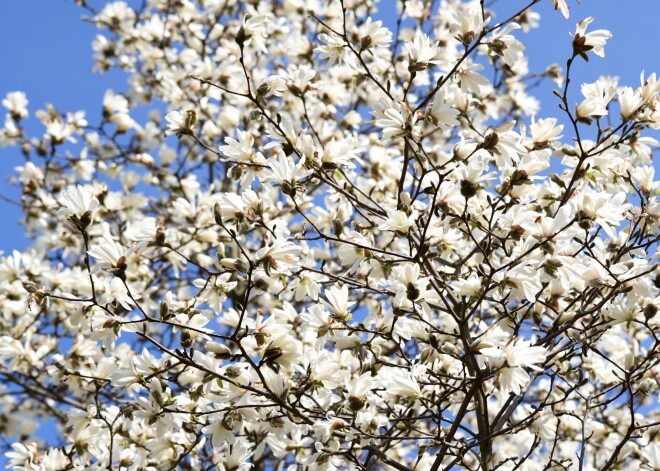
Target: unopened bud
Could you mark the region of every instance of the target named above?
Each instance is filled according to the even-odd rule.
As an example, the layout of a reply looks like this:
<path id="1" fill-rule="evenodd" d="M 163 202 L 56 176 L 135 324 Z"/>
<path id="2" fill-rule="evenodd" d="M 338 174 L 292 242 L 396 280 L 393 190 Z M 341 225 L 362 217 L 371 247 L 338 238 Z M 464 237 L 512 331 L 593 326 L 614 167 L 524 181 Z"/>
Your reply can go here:
<path id="1" fill-rule="evenodd" d="M 343 221 L 342 221 L 338 218 L 334 218 L 332 222 L 333 229 L 333 233 L 338 237 L 343 233 L 344 228 Z"/>
<path id="2" fill-rule="evenodd" d="M 159 307 L 159 311 L 160 319 L 162 320 L 166 320 L 169 318 L 169 314 L 170 310 L 169 309 L 169 305 L 165 302 L 161 302 Z"/>
<path id="3" fill-rule="evenodd" d="M 222 212 L 219 203 L 215 203 L 213 210 L 215 222 L 219 225 L 223 226 L 222 217 Z"/>
<path id="4" fill-rule="evenodd" d="M 373 41 L 370 35 L 368 35 L 360 39 L 360 52 L 361 52 L 370 48 L 373 43 Z"/>
<path id="5" fill-rule="evenodd" d="M 186 116 L 185 125 L 187 129 L 192 129 L 197 120 L 196 113 L 194 110 L 186 110 Z"/>
<path id="6" fill-rule="evenodd" d="M 658 311 L 658 307 L 653 304 L 647 304 L 644 308 L 643 313 L 646 320 L 648 320 L 652 318 L 656 315 Z"/>
<path id="7" fill-rule="evenodd" d="M 246 37 L 245 30 L 243 26 L 241 26 L 236 36 L 235 37 L 235 41 L 241 48 L 242 49 L 247 38 Z"/>

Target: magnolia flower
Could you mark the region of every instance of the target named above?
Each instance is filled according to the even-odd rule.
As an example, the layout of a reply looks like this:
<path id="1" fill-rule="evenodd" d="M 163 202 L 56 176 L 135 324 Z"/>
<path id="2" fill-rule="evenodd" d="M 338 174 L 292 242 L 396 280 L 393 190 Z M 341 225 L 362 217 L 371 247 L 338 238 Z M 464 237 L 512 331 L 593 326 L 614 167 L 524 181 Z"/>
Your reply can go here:
<path id="1" fill-rule="evenodd" d="M 87 189 L 84 186 L 78 185 L 75 187 L 69 187 L 61 194 L 61 202 L 64 207 L 59 210 L 59 213 L 69 216 L 75 216 L 80 221 L 86 220 L 88 224 L 91 220 L 92 212 L 99 206 L 99 202 L 95 196 L 91 195 Z"/>
<path id="2" fill-rule="evenodd" d="M 165 118 L 167 122 L 167 129 L 164 134 L 165 138 L 172 134 L 176 134 L 179 139 L 182 135 L 191 134 L 196 122 L 196 112 L 193 110 L 186 110 L 184 114 L 179 111 L 172 111 L 166 114 Z"/>
<path id="3" fill-rule="evenodd" d="M 288 273 L 290 266 L 297 264 L 299 259 L 300 247 L 294 243 L 281 238 L 276 238 L 272 245 L 261 248 L 255 255 L 256 259 L 264 263 L 267 271 L 273 271 L 277 273 Z"/>
<path id="4" fill-rule="evenodd" d="M 102 344 L 104 348 L 112 348 L 114 345 L 121 332 L 124 321 L 121 317 L 107 314 L 106 311 L 98 310 L 91 316 L 91 329 L 92 333 L 90 339 L 95 341 L 102 340 Z"/>
<path id="5" fill-rule="evenodd" d="M 544 362 L 547 354 L 546 348 L 538 346 L 532 346 L 530 341 L 520 339 L 515 342 L 511 342 L 503 348 L 492 347 L 483 349 L 479 352 L 487 358 L 494 368 L 498 368 L 497 372 L 500 385 L 500 390 L 504 393 L 512 392 L 515 394 L 520 394 L 524 385 L 529 381 L 529 376 L 525 369 L 526 368 L 542 371 L 538 364 Z"/>
<path id="6" fill-rule="evenodd" d="M 265 28 L 268 23 L 268 18 L 264 15 L 259 15 L 252 17 L 245 15 L 242 26 L 237 35 L 236 40 L 241 47 L 252 44 L 253 45 L 264 53 L 268 53 L 265 44 L 267 37 L 265 30 Z"/>
<path id="7" fill-rule="evenodd" d="M 660 91 L 660 80 L 657 79 L 654 72 L 645 79 L 644 76 L 644 71 L 642 71 L 640 75 L 641 89 L 641 95 L 644 101 L 648 102 L 657 96 Z"/>
<path id="8" fill-rule="evenodd" d="M 263 353 L 263 360 L 271 363 L 275 363 L 289 369 L 295 362 L 299 361 L 301 350 L 300 342 L 298 341 L 288 333 L 283 333 L 272 336 L 270 341 L 265 347 Z"/>
<path id="9" fill-rule="evenodd" d="M 478 294 L 482 291 L 483 287 L 482 281 L 479 277 L 472 273 L 468 278 L 456 281 L 451 284 L 452 291 L 456 294 L 464 296 L 474 296 Z"/>
<path id="10" fill-rule="evenodd" d="M 588 97 L 577 106 L 575 110 L 576 116 L 578 120 L 587 124 L 591 124 L 591 118 L 599 118 L 608 114 L 607 103 L 604 99 L 596 97 Z"/>
<path id="11" fill-rule="evenodd" d="M 475 4 L 463 4 L 461 8 L 456 10 L 453 14 L 453 22 L 450 27 L 451 32 L 462 44 L 466 46 L 470 45 L 481 32 L 490 20 L 490 17 L 484 19 L 480 8 Z"/>
<path id="12" fill-rule="evenodd" d="M 660 470 L 660 443 L 654 442 L 643 447 L 643 457 L 647 465 L 651 470 L 656 471 Z"/>
<path id="13" fill-rule="evenodd" d="M 73 137 L 74 133 L 74 128 L 68 123 L 61 119 L 45 120 L 46 131 L 44 135 L 44 138 L 51 141 L 55 144 L 61 144 L 67 141 L 73 143 L 77 142 L 76 138 Z"/>
<path id="14" fill-rule="evenodd" d="M 352 379 L 347 386 L 347 399 L 352 410 L 357 410 L 362 408 L 367 397 L 373 386 L 374 382 L 370 373 L 366 373 Z"/>
<path id="15" fill-rule="evenodd" d="M 122 246 L 113 240 L 110 235 L 104 234 L 101 239 L 99 244 L 92 245 L 88 253 L 91 256 L 99 260 L 99 267 L 108 268 L 126 268 L 126 255 Z"/>
<path id="16" fill-rule="evenodd" d="M 563 129 L 563 125 L 557 126 L 557 118 L 550 118 L 535 120 L 532 117 L 532 123 L 530 126 L 530 130 L 535 148 L 543 148 L 548 146 L 550 141 L 562 138 L 560 134 Z"/>
<path id="17" fill-rule="evenodd" d="M 117 133 L 124 133 L 130 129 L 139 128 L 138 123 L 127 113 L 113 113 L 108 119 L 108 121 L 117 125 L 116 130 Z"/>
<path id="18" fill-rule="evenodd" d="M 2 104 L 10 113 L 11 118 L 15 121 L 28 117 L 29 114 L 27 108 L 28 100 L 24 92 L 18 91 L 13 92 L 9 92 L 6 96 L 6 98 L 2 100 Z"/>
<path id="19" fill-rule="evenodd" d="M 320 301 L 333 312 L 335 317 L 339 319 L 347 319 L 351 317 L 350 308 L 355 302 L 349 302 L 349 295 L 348 286 L 346 285 L 339 287 L 336 285 L 324 292 L 324 294 L 328 301 L 322 300 Z"/>
<path id="20" fill-rule="evenodd" d="M 227 299 L 227 293 L 237 286 L 237 281 L 228 281 L 232 278 L 232 273 L 225 273 L 221 275 L 213 276 L 210 280 L 200 279 L 193 280 L 193 285 L 203 291 L 197 296 L 203 300 L 218 313 L 221 311 L 223 302 Z"/>
<path id="21" fill-rule="evenodd" d="M 416 398 L 421 395 L 421 388 L 415 376 L 415 372 L 419 369 L 414 369 L 411 371 L 399 368 L 387 367 L 382 367 L 379 373 L 380 381 L 388 395 L 395 395 Z"/>
<path id="22" fill-rule="evenodd" d="M 519 24 L 513 22 L 508 24 L 500 31 L 494 31 L 488 43 L 489 49 L 489 55 L 497 57 L 502 57 L 503 62 L 508 65 L 511 66 L 517 61 L 520 55 L 525 48 L 523 44 L 513 36 L 509 34 L 513 30 L 522 28 Z"/>
<path id="23" fill-rule="evenodd" d="M 566 3 L 566 0 L 551 0 L 554 6 L 554 9 L 560 11 L 566 20 L 569 18 L 569 9 Z"/>
<path id="24" fill-rule="evenodd" d="M 36 443 L 31 442 L 24 445 L 21 443 L 16 442 L 11 445 L 12 451 L 5 454 L 8 459 L 7 466 L 16 467 L 20 466 L 27 471 L 37 470 L 41 467 L 38 464 L 38 448 Z"/>
<path id="25" fill-rule="evenodd" d="M 382 26 L 382 21 L 373 22 L 370 16 L 366 22 L 361 25 L 358 31 L 358 36 L 360 39 L 360 50 L 367 50 L 373 47 L 386 46 L 392 41 L 392 33 L 386 28 Z"/>
<path id="26" fill-rule="evenodd" d="M 409 122 L 410 112 L 404 103 L 397 102 L 389 104 L 383 101 L 378 103 L 377 108 L 371 113 L 378 118 L 374 123 L 374 125 L 383 129 L 383 138 L 387 139 L 409 135 L 414 131 L 413 136 L 417 137 L 420 131 Z"/>
<path id="27" fill-rule="evenodd" d="M 639 88 L 634 90 L 630 87 L 624 87 L 618 93 L 621 110 L 621 115 L 624 120 L 628 120 L 634 117 L 634 116 L 641 108 L 645 103 Z"/>
<path id="28" fill-rule="evenodd" d="M 396 293 L 392 303 L 395 308 L 402 309 L 408 311 L 413 310 L 413 302 L 420 305 L 424 308 L 428 308 L 427 301 L 433 301 L 437 299 L 437 294 L 432 290 L 427 290 L 429 283 L 429 277 L 420 277 L 421 271 L 419 264 L 406 263 L 393 267 L 391 278 L 392 290 Z"/>
<path id="29" fill-rule="evenodd" d="M 260 161 L 264 160 L 260 153 L 256 153 L 253 148 L 254 144 L 254 139 L 253 135 L 246 131 L 236 130 L 236 133 L 238 140 L 228 136 L 224 140 L 227 145 L 219 146 L 219 151 L 227 157 L 221 157 L 222 161 L 233 160 L 247 162 L 254 162 L 255 158 Z"/>
<path id="30" fill-rule="evenodd" d="M 123 307 L 127 310 L 131 310 L 133 302 L 124 283 L 119 278 L 115 277 L 111 281 L 105 280 L 104 285 L 104 293 L 99 298 L 99 304 L 107 304 L 115 302 L 119 303 Z"/>
<path id="31" fill-rule="evenodd" d="M 323 276 L 314 272 L 304 270 L 300 273 L 297 276 L 288 286 L 289 289 L 295 290 L 295 299 L 298 301 L 302 300 L 306 298 L 317 299 L 319 295 L 321 287 L 320 282 L 323 281 Z"/>
<path id="32" fill-rule="evenodd" d="M 305 168 L 303 164 L 302 160 L 297 164 L 293 164 L 292 160 L 283 152 L 279 152 L 277 159 L 272 159 L 269 163 L 271 174 L 263 180 L 276 182 L 281 187 L 283 192 L 293 198 L 298 190 L 298 182 L 310 174 L 311 170 Z"/>
<path id="33" fill-rule="evenodd" d="M 354 168 L 355 166 L 352 160 L 357 159 L 358 152 L 357 143 L 352 141 L 351 139 L 345 139 L 339 140 L 331 139 L 324 147 L 322 152 L 314 151 L 312 155 L 318 158 L 320 153 L 320 164 L 323 169 L 328 170 L 334 170 L 343 167 Z"/>
<path id="34" fill-rule="evenodd" d="M 440 51 L 438 42 L 431 43 L 430 37 L 420 30 L 416 30 L 413 41 L 407 42 L 404 46 L 410 57 L 411 65 L 414 69 L 423 70 L 430 64 L 440 64 Z"/>
<path id="35" fill-rule="evenodd" d="M 471 91 L 478 95 L 483 95 L 490 85 L 489 79 L 476 72 L 484 69 L 484 66 L 480 64 L 470 64 L 458 69 L 461 90 L 464 92 Z"/>
<path id="36" fill-rule="evenodd" d="M 456 126 L 461 125 L 457 118 L 460 114 L 459 110 L 458 110 L 445 101 L 444 92 L 441 90 L 435 94 L 429 114 L 433 119 L 435 124 L 436 124 L 442 129 L 447 129 L 452 126 Z"/>
<path id="37" fill-rule="evenodd" d="M 579 55 L 586 60 L 588 60 L 587 53 L 588 51 L 592 51 L 597 55 L 601 57 L 605 56 L 604 46 L 606 42 L 606 40 L 612 37 L 612 32 L 605 30 L 598 30 L 585 34 L 587 26 L 594 20 L 592 17 L 588 17 L 577 24 L 576 30 L 573 41 L 573 49 L 575 55 Z"/>
<path id="38" fill-rule="evenodd" d="M 114 113 L 128 113 L 129 109 L 129 103 L 126 97 L 122 94 L 116 94 L 111 90 L 107 90 L 104 96 L 103 103 L 103 109 L 104 115 L 108 116 Z"/>
<path id="39" fill-rule="evenodd" d="M 577 205 L 583 216 L 598 223 L 603 229 L 612 239 L 616 239 L 614 227 L 617 227 L 627 214 L 631 206 L 626 200 L 626 195 L 623 191 L 613 195 L 606 193 L 597 193 L 586 191 L 580 193 L 577 199 Z"/>
<path id="40" fill-rule="evenodd" d="M 418 215 L 416 211 L 413 211 L 409 214 L 403 211 L 397 210 L 388 210 L 388 217 L 384 224 L 381 224 L 378 228 L 381 230 L 386 230 L 395 231 L 403 233 L 407 233 L 417 220 Z"/>
<path id="41" fill-rule="evenodd" d="M 319 44 L 314 51 L 321 53 L 319 55 L 320 59 L 328 61 L 327 66 L 330 67 L 337 62 L 342 63 L 345 57 L 346 45 L 343 39 L 333 33 L 329 34 L 319 34 L 318 38 L 323 44 Z"/>

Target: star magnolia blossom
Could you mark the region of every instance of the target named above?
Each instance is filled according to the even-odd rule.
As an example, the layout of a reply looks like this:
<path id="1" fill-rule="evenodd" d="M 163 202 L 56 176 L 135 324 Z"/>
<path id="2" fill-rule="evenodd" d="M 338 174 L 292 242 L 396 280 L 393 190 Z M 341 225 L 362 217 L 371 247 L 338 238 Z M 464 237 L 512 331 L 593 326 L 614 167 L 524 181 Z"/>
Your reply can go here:
<path id="1" fill-rule="evenodd" d="M 601 57 L 605 56 L 604 46 L 607 40 L 612 37 L 612 33 L 606 30 L 596 30 L 586 34 L 586 29 L 589 24 L 594 21 L 594 18 L 589 17 L 577 24 L 576 30 L 573 41 L 573 46 L 575 53 L 580 55 L 588 61 L 586 52 L 592 51 L 597 55 Z"/>
<path id="2" fill-rule="evenodd" d="M 397 2 L 403 23 L 396 30 L 381 14 L 389 5 L 375 0 L 153 1 L 97 1 L 82 11 L 100 32 L 92 45 L 96 71 L 119 69 L 128 74 L 126 89 L 105 92 L 99 115 L 35 105 L 28 93 L 13 91 L 1 98 L 0 147 L 13 147 L 4 160 L 18 159 L 15 176 L 29 248 L 0 255 L 0 434 L 6 467 L 19 471 L 181 470 L 262 471 L 621 470 L 660 469 L 660 354 L 660 182 L 655 181 L 653 130 L 660 129 L 660 82 L 654 73 L 642 73 L 640 83 L 623 83 L 617 70 L 579 87 L 572 71 L 550 63 L 531 71 L 526 33 L 542 24 L 533 4 L 464 0 Z M 591 18 L 579 23 L 573 38 L 546 38 L 569 49 L 562 63 L 605 53 L 609 31 L 587 31 Z M 555 106 L 542 107 L 531 94 L 536 84 L 562 87 Z M 571 1 L 543 0 L 566 18 Z"/>

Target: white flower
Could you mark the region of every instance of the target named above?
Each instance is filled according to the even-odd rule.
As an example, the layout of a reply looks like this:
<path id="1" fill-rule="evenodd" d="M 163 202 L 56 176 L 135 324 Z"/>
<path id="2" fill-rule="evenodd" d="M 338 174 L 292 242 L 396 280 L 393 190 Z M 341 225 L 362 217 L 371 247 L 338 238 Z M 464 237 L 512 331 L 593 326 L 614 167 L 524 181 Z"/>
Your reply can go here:
<path id="1" fill-rule="evenodd" d="M 603 99 L 599 97 L 588 97 L 577 106 L 575 111 L 577 119 L 590 125 L 591 119 L 593 117 L 599 118 L 608 114 L 607 106 L 607 102 Z"/>
<path id="2" fill-rule="evenodd" d="M 99 298 L 99 304 L 107 304 L 117 302 L 123 306 L 127 310 L 131 310 L 133 303 L 123 282 L 119 278 L 115 277 L 111 281 L 105 280 L 104 285 L 104 293 Z"/>
<path id="3" fill-rule="evenodd" d="M 472 64 L 459 68 L 460 86 L 462 91 L 466 92 L 469 90 L 479 95 L 483 94 L 487 90 L 490 85 L 490 83 L 488 79 L 475 71 L 484 70 L 484 66 L 480 64 Z"/>
<path id="4" fill-rule="evenodd" d="M 551 0 L 554 6 L 555 10 L 559 10 L 561 12 L 565 19 L 569 19 L 569 10 L 565 0 Z"/>
<path id="5" fill-rule="evenodd" d="M 483 288 L 481 279 L 475 274 L 471 274 L 467 279 L 459 280 L 452 283 L 451 285 L 453 292 L 459 295 L 466 296 L 474 296 L 478 294 Z"/>
<path id="6" fill-rule="evenodd" d="M 364 401 L 371 390 L 374 383 L 370 373 L 365 373 L 352 379 L 347 386 L 347 398 L 352 408 L 357 406 L 357 404 Z"/>
<path id="7" fill-rule="evenodd" d="M 92 333 L 90 338 L 95 341 L 102 340 L 102 344 L 104 348 L 112 348 L 114 345 L 121 332 L 124 321 L 120 316 L 108 315 L 105 311 L 97 310 L 91 319 L 91 329 Z"/>
<path id="8" fill-rule="evenodd" d="M 403 309 L 409 311 L 413 310 L 413 302 L 428 308 L 426 301 L 437 300 L 437 294 L 432 290 L 427 290 L 429 283 L 429 277 L 420 277 L 421 271 L 419 264 L 407 263 L 396 265 L 392 270 L 391 279 L 391 289 L 396 293 L 392 303 L 395 308 Z"/>
<path id="9" fill-rule="evenodd" d="M 252 17 L 245 15 L 242 27 L 237 40 L 241 46 L 251 44 L 264 53 L 268 52 L 265 45 L 265 42 L 267 38 L 265 28 L 268 23 L 268 18 L 264 15 L 259 15 Z M 241 33 L 243 37 L 240 38 Z"/>
<path id="10" fill-rule="evenodd" d="M 101 238 L 100 243 L 91 246 L 88 254 L 100 261 L 99 266 L 105 268 L 118 268 L 125 267 L 127 253 L 125 256 L 123 247 L 112 239 L 109 234 L 104 234 Z"/>
<path id="11" fill-rule="evenodd" d="M 535 147 L 540 148 L 546 147 L 551 140 L 559 139 L 563 136 L 560 135 L 563 129 L 563 125 L 557 126 L 557 118 L 547 118 L 545 119 L 536 120 L 532 119 L 532 124 L 530 125 L 530 129 Z"/>
<path id="12" fill-rule="evenodd" d="M 368 17 L 366 22 L 361 25 L 358 31 L 358 36 L 360 39 L 360 49 L 365 50 L 371 48 L 371 47 L 386 46 L 392 41 L 392 33 L 386 28 L 382 26 L 382 21 L 373 22 L 370 16 Z"/>
<path id="13" fill-rule="evenodd" d="M 290 158 L 286 156 L 284 152 L 280 152 L 277 158 L 270 161 L 269 166 L 272 173 L 263 180 L 275 182 L 281 186 L 283 192 L 289 196 L 294 197 L 298 189 L 298 182 L 310 174 L 311 170 L 305 168 L 303 164 L 302 159 L 298 164 L 294 164 Z"/>
<path id="14" fill-rule="evenodd" d="M 191 134 L 196 121 L 196 112 L 193 110 L 186 110 L 185 113 L 178 111 L 171 111 L 165 115 L 167 129 L 164 134 L 165 137 L 176 133 L 178 138 L 185 134 Z"/>
<path id="15" fill-rule="evenodd" d="M 457 126 L 461 124 L 457 119 L 460 114 L 459 110 L 458 110 L 445 101 L 444 92 L 441 90 L 435 94 L 429 115 L 433 117 L 434 121 L 441 129 L 447 129 L 452 126 Z"/>
<path id="16" fill-rule="evenodd" d="M 525 48 L 523 44 L 513 36 L 508 33 L 515 29 L 520 29 L 520 25 L 514 22 L 513 22 L 506 25 L 502 31 L 495 31 L 489 39 L 489 52 L 491 56 L 502 57 L 503 62 L 508 65 L 511 66 L 517 61 L 520 55 Z"/>
<path id="17" fill-rule="evenodd" d="M 8 459 L 7 465 L 15 469 L 20 466 L 18 469 L 23 469 L 26 471 L 36 471 L 41 468 L 38 464 L 38 457 L 37 459 L 38 451 L 37 444 L 33 442 L 27 443 L 27 446 L 17 442 L 11 445 L 12 451 L 5 454 Z"/>
<path id="18" fill-rule="evenodd" d="M 412 211 L 410 215 L 409 215 L 403 211 L 397 210 L 388 210 L 388 217 L 384 224 L 377 227 L 381 230 L 386 230 L 395 231 L 403 233 L 407 233 L 414 224 L 418 216 L 416 211 Z"/>
<path id="19" fill-rule="evenodd" d="M 643 70 L 640 75 L 641 89 L 641 95 L 644 101 L 650 101 L 657 96 L 660 91 L 660 80 L 657 79 L 654 72 L 645 79 Z"/>
<path id="20" fill-rule="evenodd" d="M 193 285 L 203 291 L 197 296 L 203 300 L 218 313 L 222 310 L 222 304 L 227 298 L 227 293 L 237 286 L 237 281 L 229 281 L 232 276 L 232 273 L 225 273 L 218 276 L 212 276 L 210 280 L 202 279 L 197 279 L 193 281 Z"/>
<path id="21" fill-rule="evenodd" d="M 108 119 L 108 121 L 117 125 L 116 130 L 117 133 L 123 133 L 130 129 L 137 129 L 140 127 L 136 121 L 127 113 L 113 113 Z"/>
<path id="22" fill-rule="evenodd" d="M 328 61 L 327 67 L 331 66 L 336 62 L 343 62 L 345 55 L 345 51 L 346 45 L 343 39 L 333 33 L 329 34 L 319 34 L 318 38 L 323 44 L 319 44 L 315 50 L 315 51 L 319 52 L 320 59 Z"/>
<path id="23" fill-rule="evenodd" d="M 389 103 L 383 99 L 376 104 L 372 113 L 377 118 L 374 125 L 383 129 L 383 138 L 387 139 L 411 135 L 418 138 L 420 134 L 419 128 L 412 123 L 410 112 L 406 105 L 400 102 Z"/>
<path id="24" fill-rule="evenodd" d="M 64 207 L 59 210 L 59 213 L 69 216 L 75 216 L 80 220 L 91 218 L 93 210 L 99 206 L 99 202 L 95 196 L 91 195 L 87 189 L 80 185 L 75 186 L 77 187 L 69 187 L 61 194 L 61 202 Z"/>
<path id="25" fill-rule="evenodd" d="M 261 248 L 255 255 L 256 259 L 264 263 L 267 271 L 273 271 L 277 273 L 288 273 L 290 266 L 298 264 L 298 256 L 301 250 L 299 246 L 292 242 L 281 238 L 276 238 L 272 245 Z"/>
<path id="26" fill-rule="evenodd" d="M 221 157 L 222 161 L 233 160 L 247 162 L 255 162 L 256 159 L 262 164 L 265 160 L 260 153 L 255 152 L 253 148 L 254 144 L 254 136 L 248 132 L 236 129 L 238 140 L 228 136 L 224 140 L 227 145 L 219 146 L 219 151 L 227 157 Z"/>
<path id="27" fill-rule="evenodd" d="M 612 32 L 605 30 L 598 30 L 585 34 L 586 29 L 589 24 L 595 20 L 591 17 L 588 17 L 577 24 L 576 30 L 573 41 L 574 54 L 579 55 L 588 61 L 587 52 L 592 51 L 597 55 L 601 57 L 605 56 L 604 46 L 606 42 L 606 40 L 612 37 Z"/>
<path id="28" fill-rule="evenodd" d="M 322 275 L 310 271 L 304 270 L 289 284 L 288 288 L 295 290 L 295 299 L 298 301 L 302 300 L 308 297 L 312 299 L 317 299 L 321 290 L 320 282 L 323 280 Z"/>
<path id="29" fill-rule="evenodd" d="M 490 17 L 483 19 L 481 9 L 475 4 L 463 4 L 464 7 L 456 10 L 453 14 L 453 22 L 450 28 L 451 33 L 463 44 L 467 46 L 473 42 L 475 38 L 479 35 L 490 20 Z"/>
<path id="30" fill-rule="evenodd" d="M 355 302 L 349 302 L 349 295 L 348 286 L 346 285 L 339 287 L 336 285 L 327 290 L 326 290 L 324 294 L 328 301 L 322 300 L 320 302 L 333 311 L 335 318 L 342 319 L 350 318 L 350 308 Z"/>
<path id="31" fill-rule="evenodd" d="M 529 376 L 524 368 L 530 368 L 539 371 L 543 371 L 538 365 L 546 360 L 547 351 L 544 347 L 532 346 L 530 341 L 526 340 L 518 340 L 508 344 L 503 348 L 493 347 L 482 349 L 480 353 L 487 358 L 489 358 L 493 367 L 498 368 L 498 377 L 500 384 L 500 388 L 503 393 L 512 392 L 516 394 L 520 394 L 523 386 L 528 382 Z"/>
<path id="32" fill-rule="evenodd" d="M 415 376 L 416 369 L 414 367 L 412 371 L 402 368 L 384 367 L 379 372 L 379 378 L 387 394 L 416 398 L 421 395 L 421 388 Z"/>
<path id="33" fill-rule="evenodd" d="M 654 471 L 660 471 L 660 443 L 654 442 L 643 447 L 643 456 L 646 463 L 649 468 Z"/>
<path id="34" fill-rule="evenodd" d="M 6 96 L 6 98 L 2 100 L 2 104 L 10 113 L 11 118 L 16 121 L 28 117 L 28 113 L 27 106 L 29 102 L 24 92 L 18 91 L 13 92 L 9 92 Z"/>
<path id="35" fill-rule="evenodd" d="M 116 94 L 111 90 L 107 90 L 104 96 L 103 103 L 103 110 L 105 114 L 109 115 L 115 113 L 128 113 L 129 109 L 129 105 L 128 101 L 124 95 L 120 94 Z"/>
<path id="36" fill-rule="evenodd" d="M 631 119 L 640 109 L 645 103 L 639 88 L 634 90 L 630 87 L 624 87 L 618 93 L 621 110 L 621 115 L 624 120 Z"/>
<path id="37" fill-rule="evenodd" d="M 425 33 L 420 30 L 416 30 L 413 41 L 410 41 L 405 44 L 405 48 L 409 55 L 411 63 L 415 68 L 422 69 L 426 68 L 428 64 L 441 64 L 439 46 L 437 41 L 432 44 L 430 38 Z"/>
<path id="38" fill-rule="evenodd" d="M 603 229 L 612 239 L 616 239 L 614 228 L 617 227 L 626 216 L 631 207 L 630 203 L 626 203 L 626 195 L 623 191 L 613 195 L 609 193 L 597 193 L 585 191 L 580 193 L 577 199 L 577 206 L 587 218 L 598 223 Z"/>
<path id="39" fill-rule="evenodd" d="M 299 341 L 298 341 L 288 333 L 276 334 L 263 350 L 263 359 L 271 363 L 275 363 L 289 369 L 295 362 L 300 362 L 301 346 Z"/>

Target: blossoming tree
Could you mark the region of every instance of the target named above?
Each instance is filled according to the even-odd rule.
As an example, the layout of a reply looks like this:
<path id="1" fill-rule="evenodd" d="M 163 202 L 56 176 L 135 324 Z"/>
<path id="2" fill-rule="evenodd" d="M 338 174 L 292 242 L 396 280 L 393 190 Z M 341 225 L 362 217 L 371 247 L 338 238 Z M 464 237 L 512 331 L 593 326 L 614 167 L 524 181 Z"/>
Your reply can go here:
<path id="1" fill-rule="evenodd" d="M 651 157 L 657 143 L 647 132 L 660 126 L 660 82 L 653 73 L 632 88 L 606 76 L 577 90 L 569 84 L 573 65 L 605 54 L 609 31 L 589 29 L 592 17 L 577 23 L 566 65 L 530 74 L 521 38 L 540 20 L 531 3 L 492 12 L 483 0 L 403 1 L 393 31 L 381 24 L 374 0 L 302 1 L 144 0 L 138 10 L 119 0 L 97 8 L 78 1 L 101 32 L 93 44 L 98 71 L 119 68 L 131 74 L 127 93 L 106 92 L 102 117 L 47 108 L 35 112 L 46 129 L 41 136 L 27 136 L 28 100 L 22 92 L 10 92 L 2 102 L 7 114 L 0 134 L 1 144 L 20 148 L 27 159 L 18 171 L 26 231 L 34 240 L 30 249 L 0 259 L 0 424 L 9 466 L 17 470 L 380 470 L 660 470 L 660 411 L 657 406 L 660 320 L 658 253 L 660 205 Z M 564 126 L 554 117 L 541 116 L 527 87 L 539 80 L 553 81 Z M 156 110 L 138 123 L 135 106 L 148 104 Z M 565 0 L 552 0 L 560 13 L 569 17 Z M 44 434 L 39 424 L 58 429 Z"/>

